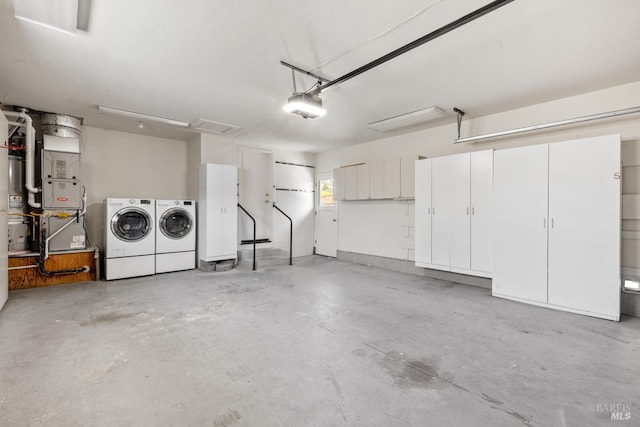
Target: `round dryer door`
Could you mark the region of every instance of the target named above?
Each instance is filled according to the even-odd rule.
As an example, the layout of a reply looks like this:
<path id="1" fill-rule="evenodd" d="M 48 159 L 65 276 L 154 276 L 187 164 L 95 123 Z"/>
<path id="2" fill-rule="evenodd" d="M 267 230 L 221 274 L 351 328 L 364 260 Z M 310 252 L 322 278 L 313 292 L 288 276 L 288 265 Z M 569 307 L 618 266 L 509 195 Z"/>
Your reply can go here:
<path id="1" fill-rule="evenodd" d="M 138 241 L 149 235 L 152 229 L 152 220 L 149 214 L 144 210 L 133 207 L 120 210 L 114 215 L 111 221 L 111 229 L 114 235 L 123 241 L 132 242 Z"/>
<path id="2" fill-rule="evenodd" d="M 162 233 L 167 237 L 173 239 L 179 239 L 184 237 L 189 234 L 193 226 L 193 218 L 186 210 L 178 208 L 174 208 L 165 212 L 160 218 L 159 227 Z"/>

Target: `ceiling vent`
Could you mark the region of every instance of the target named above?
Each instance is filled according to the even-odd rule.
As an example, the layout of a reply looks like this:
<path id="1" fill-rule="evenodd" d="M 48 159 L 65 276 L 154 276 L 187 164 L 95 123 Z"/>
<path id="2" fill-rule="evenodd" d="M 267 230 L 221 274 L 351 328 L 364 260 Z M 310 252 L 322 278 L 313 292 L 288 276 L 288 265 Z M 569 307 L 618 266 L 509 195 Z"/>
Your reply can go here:
<path id="1" fill-rule="evenodd" d="M 213 121 L 204 119 L 198 119 L 190 124 L 190 128 L 201 131 L 210 133 L 221 134 L 227 134 L 237 130 L 241 127 L 228 124 Z"/>

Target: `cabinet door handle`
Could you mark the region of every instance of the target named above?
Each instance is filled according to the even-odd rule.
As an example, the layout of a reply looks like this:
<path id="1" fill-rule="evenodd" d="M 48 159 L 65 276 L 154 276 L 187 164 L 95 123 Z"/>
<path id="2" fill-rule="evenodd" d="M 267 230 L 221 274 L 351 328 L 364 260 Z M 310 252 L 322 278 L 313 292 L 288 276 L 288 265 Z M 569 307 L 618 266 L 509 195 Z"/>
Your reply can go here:
<path id="1" fill-rule="evenodd" d="M 467 207 L 466 210 L 466 215 L 469 215 L 469 207 Z"/>
<path id="2" fill-rule="evenodd" d="M 543 218 L 543 228 L 546 228 L 546 218 Z"/>
<path id="3" fill-rule="evenodd" d="M 471 214 L 474 215 L 475 215 L 475 209 L 473 206 L 471 209 Z"/>
<path id="4" fill-rule="evenodd" d="M 551 227 L 553 230 L 554 226 L 554 220 L 552 217 L 551 222 Z"/>
<path id="5" fill-rule="evenodd" d="M 435 207 L 433 207 L 432 210 L 432 214 L 435 215 L 436 213 Z"/>
<path id="6" fill-rule="evenodd" d="M 431 213 L 431 209 L 429 206 L 428 211 L 428 215 L 432 214 Z"/>

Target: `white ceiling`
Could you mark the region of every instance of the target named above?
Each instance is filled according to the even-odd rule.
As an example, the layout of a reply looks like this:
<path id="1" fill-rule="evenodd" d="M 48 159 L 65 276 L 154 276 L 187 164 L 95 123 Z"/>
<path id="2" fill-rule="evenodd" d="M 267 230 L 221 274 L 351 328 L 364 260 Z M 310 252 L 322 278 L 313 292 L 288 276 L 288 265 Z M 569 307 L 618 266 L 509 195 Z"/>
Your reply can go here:
<path id="1" fill-rule="evenodd" d="M 279 64 L 282 59 L 332 80 L 484 5 L 491 0 L 406 0 L 402 1 L 338 0 L 256 0 L 252 1 L 170 0 L 92 0 L 88 29 L 71 36 L 15 19 L 11 0 L 0 0 L 0 103 L 83 117 L 86 125 L 186 140 L 194 136 L 192 132 L 150 123 L 138 130 L 137 120 L 116 118 L 97 113 L 99 105 L 191 122 L 202 118 L 242 127 L 229 136 L 242 144 L 302 151 L 319 151 L 388 136 L 366 128 L 368 123 L 435 105 L 449 111 L 448 117 L 434 123 L 455 122 L 454 106 L 466 111 L 470 118 L 635 81 L 640 80 L 640 0 L 517 0 L 469 24 L 322 93 L 327 116 L 311 121 L 284 113 L 281 108 L 293 90 L 290 70 Z M 297 74 L 298 88 L 312 86 L 314 79 Z"/>

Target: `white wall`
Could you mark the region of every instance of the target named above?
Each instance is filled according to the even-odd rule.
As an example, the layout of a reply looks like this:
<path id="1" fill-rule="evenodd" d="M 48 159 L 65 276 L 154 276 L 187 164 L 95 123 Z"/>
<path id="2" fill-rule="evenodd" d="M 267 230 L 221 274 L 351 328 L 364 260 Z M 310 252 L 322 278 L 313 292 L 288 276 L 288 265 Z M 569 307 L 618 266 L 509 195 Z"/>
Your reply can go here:
<path id="1" fill-rule="evenodd" d="M 614 119 L 601 120 L 578 126 L 563 127 L 536 133 L 528 133 L 480 143 L 452 144 L 457 132 L 455 117 L 451 116 L 451 124 L 339 149 L 318 153 L 316 163 L 318 172 L 328 172 L 343 165 L 417 155 L 432 157 L 464 152 L 494 148 L 502 148 L 561 141 L 594 136 L 620 133 L 623 141 L 623 164 L 625 154 L 633 151 L 629 147 L 640 142 L 640 117 L 636 114 Z M 382 208 L 379 202 L 338 202 L 339 228 L 338 250 L 402 259 L 408 254 L 407 258 L 413 260 L 412 239 L 406 240 L 408 217 L 412 217 L 413 212 L 406 214 L 403 204 L 413 211 L 413 202 L 391 202 L 384 205 L 385 215 L 380 214 Z M 626 108 L 640 106 L 640 81 L 634 83 L 479 118 L 464 120 L 462 136 L 471 136 Z M 637 166 L 628 166 L 623 172 L 623 193 L 640 188 L 640 174 Z"/>
<path id="2" fill-rule="evenodd" d="M 183 141 L 159 138 L 89 127 L 85 127 L 81 138 L 81 176 L 88 195 L 87 230 L 91 244 L 103 248 L 105 214 L 103 200 L 109 197 L 121 197 L 163 199 L 187 199 L 187 144 Z"/>

